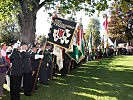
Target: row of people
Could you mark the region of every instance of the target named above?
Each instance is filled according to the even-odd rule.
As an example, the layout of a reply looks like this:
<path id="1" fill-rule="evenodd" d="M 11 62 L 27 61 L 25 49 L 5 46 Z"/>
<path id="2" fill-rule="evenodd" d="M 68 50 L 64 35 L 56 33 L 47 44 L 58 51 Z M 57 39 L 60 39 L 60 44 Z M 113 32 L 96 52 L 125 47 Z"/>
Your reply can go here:
<path id="1" fill-rule="evenodd" d="M 40 65 L 40 69 L 39 74 L 40 82 L 44 84 L 47 84 L 48 82 L 49 71 L 52 60 L 51 60 L 49 52 L 47 51 L 48 47 L 46 44 L 46 48 L 44 51 L 44 46 L 41 46 L 41 49 L 40 47 L 37 54 L 37 49 L 35 45 L 33 45 L 29 53 L 28 46 L 25 42 L 22 42 L 20 47 L 20 44 L 15 41 L 11 47 L 10 51 L 8 51 L 8 57 L 7 55 L 6 48 L 7 48 L 5 43 L 1 45 L 2 50 L 0 52 L 0 96 L 3 96 L 3 86 L 5 78 L 5 76 L 7 73 L 8 72 L 8 76 L 10 76 L 10 82 L 8 79 L 7 82 L 10 86 L 10 90 L 11 100 L 20 100 L 20 88 L 22 83 L 23 85 L 24 93 L 24 95 L 29 96 L 32 94 L 32 90 L 37 88 L 35 84 L 38 77 L 37 78 L 37 74 L 39 63 Z M 3 50 L 4 48 L 4 52 L 3 54 Z M 42 59 L 42 60 L 39 59 L 43 58 Z M 23 80 L 23 84 L 22 81 L 22 79 Z M 5 54 L 4 56 L 2 55 Z M 7 70 L 8 68 L 8 71 Z"/>
<path id="2" fill-rule="evenodd" d="M 70 70 L 75 69 L 78 65 L 79 67 L 80 63 L 78 64 L 69 57 L 65 52 L 65 50 L 63 50 L 63 67 L 60 72 L 56 63 L 56 56 L 52 54 L 53 46 L 51 47 L 47 42 L 46 47 L 42 45 L 38 46 L 33 44 L 30 48 L 28 47 L 27 43 L 23 42 L 22 43 L 14 41 L 11 46 L 8 47 L 8 50 L 6 44 L 2 45 L 1 44 L 2 51 L 1 49 L 0 53 L 5 55 L 6 56 L 1 55 L 0 58 L 0 74 L 2 73 L 0 80 L 2 84 L 0 84 L 0 96 L 4 95 L 3 94 L 3 86 L 6 73 L 8 77 L 7 80 L 6 78 L 7 83 L 10 88 L 10 92 L 11 100 L 20 100 L 20 90 L 22 86 L 23 88 L 24 95 L 29 96 L 31 96 L 35 89 L 36 91 L 37 87 L 38 79 L 40 84 L 47 85 L 49 84 L 49 79 L 52 79 L 52 76 L 56 76 L 57 72 L 61 74 L 61 76 L 66 76 L 69 72 Z M 1 70 L 6 69 L 2 72 Z M 3 50 L 4 48 L 4 52 L 3 54 Z M 3 62 L 1 61 L 3 58 Z"/>

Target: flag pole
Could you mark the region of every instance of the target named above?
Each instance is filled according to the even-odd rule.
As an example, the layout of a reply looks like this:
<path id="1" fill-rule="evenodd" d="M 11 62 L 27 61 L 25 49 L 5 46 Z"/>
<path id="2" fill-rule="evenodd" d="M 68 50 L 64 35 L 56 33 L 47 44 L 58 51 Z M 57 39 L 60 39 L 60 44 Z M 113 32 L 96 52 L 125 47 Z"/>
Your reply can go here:
<path id="1" fill-rule="evenodd" d="M 35 89 L 35 87 L 38 77 L 41 66 L 43 58 L 42 57 L 39 63 L 39 66 L 38 67 L 36 76 L 35 81 L 33 86 L 32 93 L 32 95 Z M 44 47 L 42 54 L 43 55 L 46 47 L 47 41 L 46 39 L 46 41 L 43 47 Z"/>
<path id="2" fill-rule="evenodd" d="M 53 55 L 52 66 L 51 72 L 50 75 L 50 80 L 52 80 L 53 76 L 52 78 L 53 74 L 52 76 L 53 72 L 54 65 L 55 55 Z"/>

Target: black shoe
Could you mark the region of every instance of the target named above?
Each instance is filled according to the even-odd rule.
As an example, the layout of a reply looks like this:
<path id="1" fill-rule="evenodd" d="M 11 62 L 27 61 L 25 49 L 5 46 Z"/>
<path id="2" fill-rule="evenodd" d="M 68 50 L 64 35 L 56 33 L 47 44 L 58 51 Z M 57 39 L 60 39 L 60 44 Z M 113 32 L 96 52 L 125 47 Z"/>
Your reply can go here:
<path id="1" fill-rule="evenodd" d="M 25 96 L 32 96 L 32 93 L 24 93 Z"/>

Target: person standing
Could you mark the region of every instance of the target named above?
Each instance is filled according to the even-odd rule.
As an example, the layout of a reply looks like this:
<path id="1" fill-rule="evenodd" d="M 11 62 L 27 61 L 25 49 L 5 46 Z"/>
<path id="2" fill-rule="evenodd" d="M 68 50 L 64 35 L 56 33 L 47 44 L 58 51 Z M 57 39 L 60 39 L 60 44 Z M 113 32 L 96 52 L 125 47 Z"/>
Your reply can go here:
<path id="1" fill-rule="evenodd" d="M 10 56 L 11 67 L 10 74 L 10 92 L 11 100 L 20 100 L 20 91 L 22 76 L 22 70 L 21 61 L 21 57 L 20 53 L 18 49 L 19 48 L 19 44 L 18 43 L 14 43 L 13 48 L 13 50 Z"/>
<path id="2" fill-rule="evenodd" d="M 38 51 L 40 51 L 39 54 L 40 55 L 42 55 L 43 53 L 44 56 L 42 60 L 42 61 L 39 74 L 40 82 L 40 83 L 44 85 L 48 85 L 48 81 L 50 77 L 50 75 L 52 64 L 52 58 L 50 52 L 48 51 L 49 47 L 49 46 L 48 42 L 46 45 L 46 49 L 42 46 L 41 45 L 41 50 Z"/>
<path id="3" fill-rule="evenodd" d="M 31 61 L 30 60 L 31 56 L 27 51 L 28 47 L 27 43 L 23 42 L 21 44 L 21 48 L 20 53 L 21 51 L 21 55 L 22 59 L 21 57 L 22 61 L 21 59 L 22 65 L 22 72 L 23 76 L 22 74 L 23 78 L 23 81 L 24 95 L 29 96 L 33 95 L 32 94 L 32 74 Z"/>
<path id="4" fill-rule="evenodd" d="M 32 74 L 32 91 L 34 91 L 34 87 L 36 91 L 37 87 L 37 82 L 34 81 L 38 81 L 36 79 L 37 77 L 37 73 L 39 64 L 39 60 L 37 59 L 35 59 L 36 54 L 37 52 L 37 48 L 35 44 L 32 45 L 31 54 L 30 52 L 31 56 L 31 60 Z M 35 88 L 34 86 L 35 84 Z"/>
<path id="5" fill-rule="evenodd" d="M 7 67 L 6 65 L 8 71 L 9 69 L 10 61 L 7 55 L 6 49 L 7 51 L 7 47 L 6 43 L 2 43 L 1 45 L 2 51 L 1 49 L 1 54 L 4 58 L 5 56 L 5 58 L 8 63 Z M 9 90 L 10 88 L 9 89 L 10 86 L 10 78 L 8 74 L 6 74 L 6 80 L 8 88 Z"/>
<path id="6" fill-rule="evenodd" d="M 6 67 L 8 64 L 8 63 L 5 58 L 5 56 L 4 58 L 1 54 L 1 48 L 0 50 L 0 97 L 4 96 L 3 93 L 3 85 L 5 81 L 5 77 L 7 69 Z"/>

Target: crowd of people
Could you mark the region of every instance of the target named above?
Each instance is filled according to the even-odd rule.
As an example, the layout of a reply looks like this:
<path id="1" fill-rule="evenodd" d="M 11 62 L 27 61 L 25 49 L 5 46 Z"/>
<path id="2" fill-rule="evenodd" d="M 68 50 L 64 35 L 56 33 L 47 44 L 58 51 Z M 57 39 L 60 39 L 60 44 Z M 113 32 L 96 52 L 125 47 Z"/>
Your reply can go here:
<path id="1" fill-rule="evenodd" d="M 9 47 L 8 45 L 7 47 L 6 43 L 1 43 L 0 54 L 0 97 L 2 97 L 4 96 L 3 89 L 3 84 L 6 83 L 10 90 L 10 94 L 11 100 L 21 100 L 20 97 L 20 92 L 23 92 L 25 96 L 31 96 L 38 88 L 38 84 L 49 85 L 49 80 L 50 80 L 54 77 L 52 76 L 57 76 L 57 74 L 59 74 L 63 77 L 67 75 L 69 72 L 69 71 L 74 69 L 79 66 L 83 63 L 90 60 L 103 58 L 104 57 L 109 57 L 117 54 L 116 53 L 117 51 L 119 55 L 124 50 L 120 51 L 119 49 L 116 51 L 112 48 L 105 49 L 104 52 L 100 49 L 95 50 L 94 56 L 93 57 L 85 47 L 85 58 L 79 63 L 78 64 L 65 53 L 65 49 L 63 49 L 63 67 L 60 71 L 56 62 L 57 58 L 56 57 L 53 53 L 53 45 L 46 43 L 46 45 L 35 44 L 29 45 L 27 43 L 23 42 L 20 43 L 19 41 L 12 41 L 12 42 Z"/>
<path id="2" fill-rule="evenodd" d="M 2 43 L 1 45 L 0 54 L 0 97 L 1 97 L 5 96 L 3 92 L 3 84 L 6 83 L 10 90 L 10 94 L 11 100 L 20 100 L 20 92 L 23 92 L 25 96 L 30 96 L 38 89 L 37 84 L 49 85 L 49 80 L 53 78 L 53 76 L 57 76 L 57 74 L 60 74 L 62 77 L 67 75 L 69 72 L 69 70 L 74 68 L 74 66 L 77 63 L 70 59 L 70 58 L 66 53 L 65 55 L 65 50 L 63 50 L 63 67 L 59 72 L 58 66 L 56 63 L 56 56 L 52 54 L 53 50 L 53 45 L 46 43 L 46 45 L 35 44 L 29 45 L 27 43 L 23 42 L 12 41 L 11 45 L 9 46 L 6 45 L 6 43 Z M 71 68 L 70 65 L 70 60 L 71 62 Z"/>

